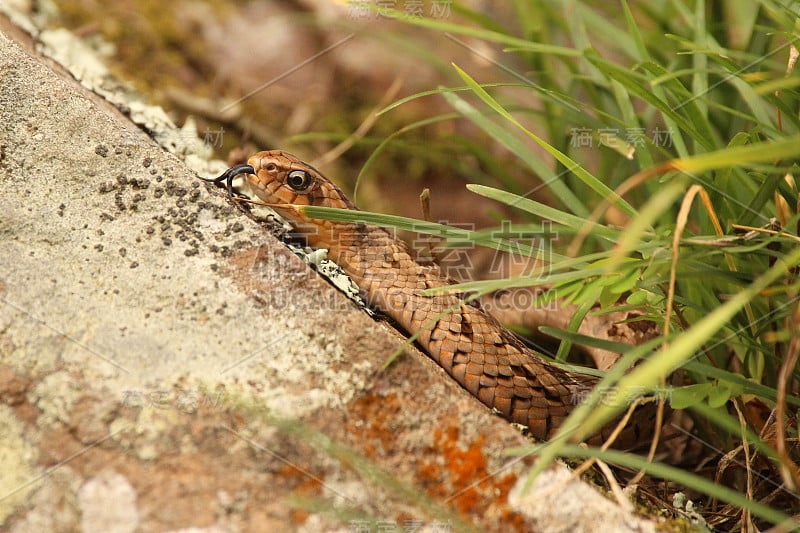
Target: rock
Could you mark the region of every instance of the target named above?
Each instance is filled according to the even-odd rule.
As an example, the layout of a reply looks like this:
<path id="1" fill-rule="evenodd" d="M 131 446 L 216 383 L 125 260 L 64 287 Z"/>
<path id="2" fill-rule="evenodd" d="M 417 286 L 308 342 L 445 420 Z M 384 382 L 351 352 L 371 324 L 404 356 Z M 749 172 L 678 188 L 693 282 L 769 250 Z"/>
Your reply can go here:
<path id="1" fill-rule="evenodd" d="M 525 490 L 526 479 L 521 478 L 508 496 L 512 507 L 532 522 L 535 531 L 546 531 L 552 533 L 598 533 L 612 531 L 619 533 L 653 533 L 657 530 L 652 522 L 635 515 L 631 509 L 622 507 L 611 500 L 599 494 L 595 489 L 578 479 L 571 479 L 571 474 L 564 468 L 557 467 L 548 469 L 537 477 L 529 489 Z"/>

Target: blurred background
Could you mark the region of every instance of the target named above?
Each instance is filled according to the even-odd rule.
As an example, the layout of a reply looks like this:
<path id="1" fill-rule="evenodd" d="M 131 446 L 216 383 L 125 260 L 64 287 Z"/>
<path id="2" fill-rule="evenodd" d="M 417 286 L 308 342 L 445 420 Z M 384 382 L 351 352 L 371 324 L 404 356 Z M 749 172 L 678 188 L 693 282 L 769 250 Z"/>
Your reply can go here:
<path id="1" fill-rule="evenodd" d="M 636 75 L 636 45 L 623 11 L 617 3 L 565 0 L 491 2 L 480 0 L 336 0 L 226 1 L 178 0 L 170 3 L 147 1 L 51 0 L 36 3 L 35 10 L 48 15 L 49 27 L 65 26 L 104 53 L 115 74 L 151 101 L 164 107 L 179 126 L 192 116 L 199 133 L 220 159 L 235 163 L 256 151 L 280 148 L 297 154 L 342 186 L 362 209 L 422 219 L 419 193 L 430 187 L 432 220 L 486 227 L 507 219 L 520 222 L 539 220 L 467 191 L 465 183 L 479 183 L 512 192 L 585 217 L 603 198 L 532 140 L 498 116 L 467 89 L 454 64 L 482 85 L 526 128 L 585 168 L 612 189 L 642 168 L 642 163 L 675 157 L 670 128 L 653 108 L 634 98 L 631 110 L 619 105 L 617 87 L 598 73 L 591 53 Z M 758 5 L 729 0 L 700 5 L 692 13 L 687 3 L 659 1 L 630 5 L 632 20 L 653 60 L 689 80 L 695 59 L 682 53 L 680 41 L 698 36 L 696 24 L 703 26 L 703 39 L 757 54 L 782 38 L 755 31 L 765 16 Z M 779 73 L 785 69 L 785 57 L 762 56 L 757 67 Z M 613 207 L 604 210 L 603 223 L 624 227 L 628 217 Z M 476 125 L 459 105 L 469 105 L 496 125 Z M 488 272 L 487 259 L 476 258 L 476 278 L 510 272 Z M 646 201 L 650 193 L 643 187 L 628 194 L 633 206 Z M 735 114 L 726 114 L 719 129 L 735 128 Z M 630 157 L 633 149 L 646 146 L 647 160 Z M 720 104 L 741 100 L 738 94 L 722 95 Z M 630 128 L 630 111 L 636 113 L 637 128 Z M 557 246 L 565 248 L 570 241 L 562 237 Z M 458 102 L 446 98 L 453 89 Z"/>
<path id="2" fill-rule="evenodd" d="M 490 2 L 427 1 L 423 2 L 329 1 L 321 0 L 230 2 L 179 1 L 170 3 L 135 0 L 108 3 L 94 0 L 56 1 L 59 21 L 78 35 L 112 44 L 108 60 L 117 75 L 166 109 L 180 126 L 190 114 L 197 122 L 197 129 L 223 160 L 266 149 L 282 148 L 320 166 L 322 171 L 352 193 L 360 168 L 380 142 L 403 128 L 423 120 L 432 122 L 399 135 L 385 146 L 359 185 L 357 203 L 364 209 L 421 217 L 418 195 L 425 186 L 432 189 L 433 218 L 459 222 L 488 223 L 490 201 L 476 210 L 478 199 L 463 188 L 465 181 L 498 185 L 510 177 L 527 187 L 537 179 L 516 167 L 515 161 L 465 120 L 459 120 L 440 95 L 417 98 L 375 118 L 374 113 L 402 98 L 441 86 L 463 85 L 450 64 L 455 63 L 482 81 L 519 82 L 492 62 L 501 59 L 516 71 L 526 73 L 527 67 L 484 41 L 407 24 L 402 18 L 416 18 L 444 24 L 466 22 L 462 5 L 500 24 L 514 25 L 515 14 L 511 3 L 501 8 Z M 501 174 L 480 162 L 489 157 L 509 160 Z M 353 143 L 349 149 L 318 159 L 347 138 Z"/>

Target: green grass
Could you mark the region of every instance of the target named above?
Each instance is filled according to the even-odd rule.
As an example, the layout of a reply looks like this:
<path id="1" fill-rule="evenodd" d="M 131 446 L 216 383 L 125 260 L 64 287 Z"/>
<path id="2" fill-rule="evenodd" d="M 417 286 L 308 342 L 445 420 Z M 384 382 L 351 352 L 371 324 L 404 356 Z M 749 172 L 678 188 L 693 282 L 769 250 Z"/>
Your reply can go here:
<path id="1" fill-rule="evenodd" d="M 524 184 L 505 178 L 503 189 L 472 183 L 470 190 L 514 209 L 523 225 L 550 219 L 568 244 L 555 255 L 548 276 L 463 284 L 461 290 L 482 292 L 541 283 L 551 284 L 558 295 L 581 305 L 596 302 L 639 309 L 668 335 L 625 352 L 622 363 L 607 373 L 604 382 L 626 390 L 659 390 L 662 379 L 680 369 L 682 382 L 671 393 L 676 405 L 690 410 L 707 458 L 731 452 L 743 472 L 752 467 L 782 487 L 777 497 L 756 476 L 749 487 L 742 476 L 728 488 L 691 472 L 661 465 L 649 466 L 615 452 L 579 451 L 568 444 L 566 432 L 536 450 L 541 459 L 532 476 L 556 456 L 592 455 L 613 464 L 632 466 L 731 505 L 719 527 L 728 530 L 779 523 L 798 512 L 797 396 L 800 341 L 797 266 L 800 262 L 798 192 L 794 176 L 800 154 L 800 76 L 788 67 L 791 46 L 798 38 L 799 5 L 769 0 L 711 2 L 680 0 L 611 5 L 574 0 L 536 2 L 515 1 L 516 27 L 507 28 L 481 14 L 453 5 L 460 19 L 404 19 L 425 30 L 460 38 L 479 38 L 504 48 L 495 75 L 481 80 L 453 64 L 453 83 L 400 100 L 382 112 L 386 115 L 415 98 L 443 98 L 453 111 L 406 127 L 376 144 L 370 163 L 387 150 L 412 143 L 407 134 L 441 120 L 466 120 L 516 157 L 519 168 L 539 177 L 546 186 L 549 204 L 528 195 Z M 368 222 L 440 235 L 458 246 L 468 242 L 499 249 L 509 246 L 488 231 L 477 232 L 376 214 L 357 213 Z M 626 408 L 623 401 L 608 401 L 576 409 L 568 425 L 577 436 L 586 436 Z M 776 446 L 774 418 L 764 427 L 754 426 L 755 414 L 768 414 L 781 405 L 782 445 Z M 309 215 L 342 220 L 355 214 L 309 208 Z M 485 173 L 505 165 L 483 151 L 479 160 Z M 605 215 L 611 210 L 626 221 L 623 228 L 612 226 Z M 562 333 L 564 343 L 582 340 L 578 336 Z M 736 225 L 757 229 L 745 238 Z M 737 447 L 747 441 L 747 454 Z M 369 178 L 367 164 L 360 179 Z"/>

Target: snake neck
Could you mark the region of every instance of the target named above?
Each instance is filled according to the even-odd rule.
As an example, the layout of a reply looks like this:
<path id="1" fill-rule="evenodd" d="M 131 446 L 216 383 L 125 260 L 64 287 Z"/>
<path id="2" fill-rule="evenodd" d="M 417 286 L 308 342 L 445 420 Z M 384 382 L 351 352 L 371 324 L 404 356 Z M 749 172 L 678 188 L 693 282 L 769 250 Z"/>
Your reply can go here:
<path id="1" fill-rule="evenodd" d="M 392 231 L 379 227 L 361 224 L 336 223 L 306 235 L 307 243 L 314 248 L 324 248 L 328 250 L 328 257 L 342 267 L 369 299 L 373 300 L 377 292 L 396 288 L 414 293 L 430 288 L 448 285 L 452 282 L 443 274 L 438 264 L 430 260 L 420 260 L 417 253 L 404 241 L 396 237 Z"/>

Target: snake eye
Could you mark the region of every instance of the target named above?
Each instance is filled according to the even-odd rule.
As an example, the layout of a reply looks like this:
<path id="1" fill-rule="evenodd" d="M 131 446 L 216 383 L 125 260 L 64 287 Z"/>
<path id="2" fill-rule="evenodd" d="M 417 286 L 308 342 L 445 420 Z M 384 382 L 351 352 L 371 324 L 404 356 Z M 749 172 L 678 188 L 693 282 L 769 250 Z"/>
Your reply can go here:
<path id="1" fill-rule="evenodd" d="M 290 172 L 287 178 L 286 182 L 290 187 L 296 191 L 303 191 L 308 188 L 312 180 L 310 175 L 308 172 L 301 170 L 295 170 Z"/>

